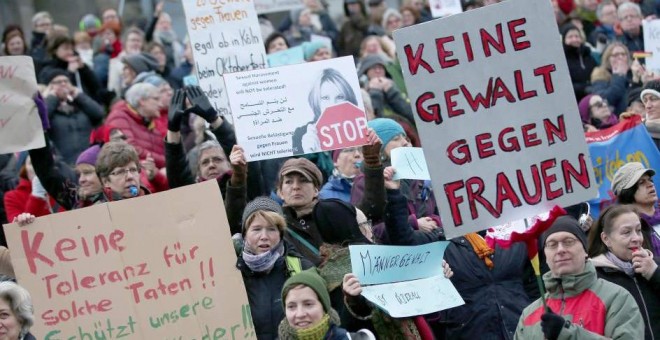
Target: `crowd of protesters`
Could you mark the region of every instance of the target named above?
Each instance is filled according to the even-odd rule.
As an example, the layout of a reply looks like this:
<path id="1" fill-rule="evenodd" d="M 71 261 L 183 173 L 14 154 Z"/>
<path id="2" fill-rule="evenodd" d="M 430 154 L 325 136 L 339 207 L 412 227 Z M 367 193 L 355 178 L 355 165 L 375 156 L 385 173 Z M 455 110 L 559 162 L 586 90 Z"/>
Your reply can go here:
<path id="1" fill-rule="evenodd" d="M 126 25 L 115 8 L 84 16 L 74 30 L 57 24 L 47 11 L 34 14 L 29 38 L 21 26 L 7 24 L 2 35 L 2 54 L 32 56 L 40 92 L 35 98 L 47 140 L 46 147 L 0 156 L 0 223 L 16 222 L 28 229 L 36 217 L 154 193 L 202 181 L 216 181 L 226 206 L 230 234 L 236 250 L 236 266 L 244 280 L 258 339 L 654 339 L 660 337 L 660 210 L 653 180 L 656 164 L 626 163 L 612 176 L 613 205 L 586 219 L 569 214 L 557 219 L 538 241 L 545 260 L 543 300 L 523 243 L 508 248 L 490 247 L 480 232 L 450 239 L 444 260 L 436 259 L 466 304 L 437 313 L 394 319 L 361 296 L 362 286 L 351 270 L 348 244 L 418 245 L 446 239 L 430 181 L 395 179 L 390 157 L 394 148 L 421 145 L 391 33 L 395 30 L 434 19 L 425 0 L 404 0 L 400 8 L 389 7 L 384 0 L 343 0 L 343 17 L 331 18 L 325 0 L 304 0 L 304 8 L 291 11 L 280 23 L 263 16 L 258 17 L 267 54 L 302 45 L 306 62 L 353 55 L 368 121 L 368 142 L 365 146 L 248 163 L 230 122 L 217 112 L 196 81 L 190 40 L 177 36 L 161 1 L 144 27 Z M 660 5 L 654 0 L 548 0 L 552 3 L 585 133 L 607 128 L 635 115 L 641 115 L 651 137 L 660 149 L 660 76 L 645 68 L 642 20 L 653 20 L 660 11 Z M 12 282 L 0 282 L 0 322 L 8 339 L 34 339 L 28 330 L 34 322 L 29 292 Z M 0 270 L 3 281 L 15 281 L 6 248 L 0 248 Z M 494 4 L 500 0 L 463 0 L 464 11 Z M 331 46 L 312 40 L 313 34 L 328 37 Z"/>

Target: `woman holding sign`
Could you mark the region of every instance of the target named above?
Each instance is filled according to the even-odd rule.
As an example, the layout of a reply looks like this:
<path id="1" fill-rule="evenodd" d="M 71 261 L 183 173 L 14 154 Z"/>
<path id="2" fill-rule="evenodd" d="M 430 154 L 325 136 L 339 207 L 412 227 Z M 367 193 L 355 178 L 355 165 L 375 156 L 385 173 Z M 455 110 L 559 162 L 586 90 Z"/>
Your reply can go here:
<path id="1" fill-rule="evenodd" d="M 249 305 L 257 336 L 259 340 L 275 339 L 277 335 L 277 328 L 279 323 L 285 316 L 279 298 L 284 282 L 292 275 L 304 269 L 311 268 L 312 264 L 296 252 L 294 248 L 285 243 L 283 237 L 286 224 L 281 207 L 278 203 L 267 197 L 258 197 L 245 206 L 242 221 L 242 233 L 234 237 L 238 247 L 242 248 L 236 265 L 242 274 L 248 296 Z"/>
<path id="2" fill-rule="evenodd" d="M 316 123 L 321 115 L 328 107 L 345 102 L 349 102 L 357 106 L 357 97 L 351 86 L 341 73 L 334 69 L 329 68 L 323 70 L 313 85 L 308 97 L 308 100 L 313 113 L 313 120 L 296 129 L 292 137 L 293 154 L 297 155 L 322 151 L 316 128 Z"/>

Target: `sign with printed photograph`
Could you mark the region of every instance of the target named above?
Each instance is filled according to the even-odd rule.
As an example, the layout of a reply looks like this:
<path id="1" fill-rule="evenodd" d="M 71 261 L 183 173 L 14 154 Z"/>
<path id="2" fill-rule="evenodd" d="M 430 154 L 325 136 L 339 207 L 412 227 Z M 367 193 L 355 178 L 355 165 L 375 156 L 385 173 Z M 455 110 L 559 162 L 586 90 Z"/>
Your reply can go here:
<path id="1" fill-rule="evenodd" d="M 234 114 L 234 122 L 237 138 L 237 143 L 243 147 L 248 161 L 276 158 L 337 149 L 367 144 L 367 123 L 357 75 L 352 56 L 321 61 L 225 75 L 225 85 L 229 94 L 231 110 Z"/>

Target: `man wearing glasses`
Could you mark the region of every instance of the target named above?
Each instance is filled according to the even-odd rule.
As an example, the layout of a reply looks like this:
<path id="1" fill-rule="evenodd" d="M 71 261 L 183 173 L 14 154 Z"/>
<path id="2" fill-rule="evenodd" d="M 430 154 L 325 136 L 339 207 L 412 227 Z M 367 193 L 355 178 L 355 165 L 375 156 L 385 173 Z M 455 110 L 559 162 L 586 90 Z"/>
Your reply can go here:
<path id="1" fill-rule="evenodd" d="M 541 298 L 536 300 L 524 310 L 518 324 L 515 339 L 602 339 L 603 337 L 611 339 L 644 339 L 644 324 L 639 310 L 632 296 L 626 290 L 619 286 L 598 278 L 593 264 L 588 259 L 586 248 L 586 236 L 579 226 L 578 221 L 569 216 L 561 216 L 542 236 L 542 245 L 550 271 L 542 276 L 547 290 L 545 297 L 547 308 Z"/>

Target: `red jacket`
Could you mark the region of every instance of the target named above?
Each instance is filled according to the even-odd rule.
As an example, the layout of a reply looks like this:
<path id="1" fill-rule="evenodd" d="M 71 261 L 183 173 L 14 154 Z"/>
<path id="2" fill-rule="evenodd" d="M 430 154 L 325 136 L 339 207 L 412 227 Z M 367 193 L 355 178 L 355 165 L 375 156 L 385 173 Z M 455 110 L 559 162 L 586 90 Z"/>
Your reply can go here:
<path id="1" fill-rule="evenodd" d="M 124 101 L 120 101 L 113 106 L 109 115 L 106 120 L 106 124 L 109 129 L 120 129 L 127 138 L 127 142 L 135 147 L 141 160 L 145 159 L 150 152 L 154 159 L 157 167 L 161 168 L 165 167 L 165 156 L 163 136 L 156 126 L 155 121 L 148 122 Z"/>
<path id="2" fill-rule="evenodd" d="M 6 211 L 8 221 L 12 222 L 15 217 L 22 213 L 26 212 L 38 217 L 47 215 L 51 213 L 49 207 L 48 202 L 31 194 L 32 187 L 29 180 L 21 178 L 18 186 L 16 189 L 6 192 L 4 196 L 4 204 Z"/>

